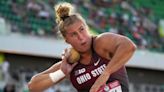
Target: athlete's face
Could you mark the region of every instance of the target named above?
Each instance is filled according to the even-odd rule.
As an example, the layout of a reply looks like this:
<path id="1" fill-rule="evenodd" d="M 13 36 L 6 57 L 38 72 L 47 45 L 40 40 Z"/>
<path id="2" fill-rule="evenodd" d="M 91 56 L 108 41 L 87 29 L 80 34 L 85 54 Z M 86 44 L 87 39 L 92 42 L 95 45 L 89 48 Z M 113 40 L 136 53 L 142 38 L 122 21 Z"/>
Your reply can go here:
<path id="1" fill-rule="evenodd" d="M 66 42 L 72 45 L 72 47 L 73 47 L 77 50 L 82 53 L 84 53 L 89 50 L 90 50 L 91 42 L 91 35 L 89 33 L 88 29 L 85 24 L 81 21 L 76 21 L 76 22 L 66 28 L 66 33 L 65 38 Z"/>

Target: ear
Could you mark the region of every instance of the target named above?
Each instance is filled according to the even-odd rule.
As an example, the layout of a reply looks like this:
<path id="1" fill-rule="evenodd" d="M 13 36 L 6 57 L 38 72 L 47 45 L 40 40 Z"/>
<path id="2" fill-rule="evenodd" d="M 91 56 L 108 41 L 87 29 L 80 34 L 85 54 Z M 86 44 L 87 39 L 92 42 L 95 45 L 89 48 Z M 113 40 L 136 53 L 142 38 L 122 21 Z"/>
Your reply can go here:
<path id="1" fill-rule="evenodd" d="M 65 42 L 69 44 L 69 43 L 65 38 Z"/>
<path id="2" fill-rule="evenodd" d="M 64 37 L 64 41 L 69 44 L 68 38 L 65 36 Z"/>

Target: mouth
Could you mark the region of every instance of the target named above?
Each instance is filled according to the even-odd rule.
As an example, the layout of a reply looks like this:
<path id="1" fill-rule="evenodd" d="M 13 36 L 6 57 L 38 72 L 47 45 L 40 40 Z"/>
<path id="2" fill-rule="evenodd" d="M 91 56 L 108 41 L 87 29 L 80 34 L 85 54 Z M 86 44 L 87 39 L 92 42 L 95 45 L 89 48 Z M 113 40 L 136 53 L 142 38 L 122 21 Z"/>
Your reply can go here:
<path id="1" fill-rule="evenodd" d="M 80 44 L 82 45 L 80 46 L 84 46 L 87 42 L 84 42 Z"/>

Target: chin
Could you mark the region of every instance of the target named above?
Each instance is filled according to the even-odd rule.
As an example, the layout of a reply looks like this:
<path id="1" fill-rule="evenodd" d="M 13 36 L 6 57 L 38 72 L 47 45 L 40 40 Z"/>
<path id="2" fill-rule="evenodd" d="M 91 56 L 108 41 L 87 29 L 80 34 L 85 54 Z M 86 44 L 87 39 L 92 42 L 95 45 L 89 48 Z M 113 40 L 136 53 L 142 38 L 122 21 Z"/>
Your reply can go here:
<path id="1" fill-rule="evenodd" d="M 79 54 L 80 52 L 81 54 L 89 52 L 91 49 L 89 48 L 83 48 L 79 50 Z"/>
<path id="2" fill-rule="evenodd" d="M 86 53 L 90 51 L 91 50 L 91 46 L 87 44 L 79 46 L 79 48 L 77 49 L 79 53 Z"/>

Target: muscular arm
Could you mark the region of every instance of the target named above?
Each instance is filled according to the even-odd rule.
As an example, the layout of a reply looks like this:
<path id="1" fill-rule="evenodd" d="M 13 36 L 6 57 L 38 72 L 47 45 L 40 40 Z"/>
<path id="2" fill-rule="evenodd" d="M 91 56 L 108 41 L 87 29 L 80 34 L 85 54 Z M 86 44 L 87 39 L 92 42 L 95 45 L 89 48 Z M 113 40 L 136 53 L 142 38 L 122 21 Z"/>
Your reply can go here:
<path id="1" fill-rule="evenodd" d="M 109 75 L 115 72 L 119 69 L 124 65 L 125 65 L 126 61 L 127 63 L 129 59 L 130 59 L 134 52 L 136 48 L 136 46 L 131 40 L 124 36 L 113 34 L 109 34 L 108 43 L 108 45 L 106 45 L 105 49 L 107 49 L 107 53 L 111 53 L 113 55 L 104 72 L 108 73 L 106 74 Z M 109 37 L 111 36 L 112 38 Z"/>
<path id="2" fill-rule="evenodd" d="M 118 70 L 130 59 L 134 52 L 136 48 L 135 44 L 129 39 L 127 37 L 115 34 L 109 33 L 105 33 L 97 37 L 96 41 L 95 48 L 98 54 L 105 58 L 110 59 L 110 61 L 106 67 L 106 68 L 101 75 L 96 81 L 92 87 L 90 91 L 91 92 L 97 92 L 97 91 L 100 87 L 100 86 L 104 85 L 109 78 L 111 74 L 117 71 Z"/>
<path id="3" fill-rule="evenodd" d="M 50 78 L 49 75 L 49 73 L 57 71 L 60 67 L 61 63 L 62 62 L 59 62 L 55 64 L 48 69 L 38 74 L 34 75 L 28 84 L 28 89 L 29 87 L 30 92 L 41 92 L 46 89 L 55 84 Z M 59 79 L 58 83 L 60 81 Z"/>

